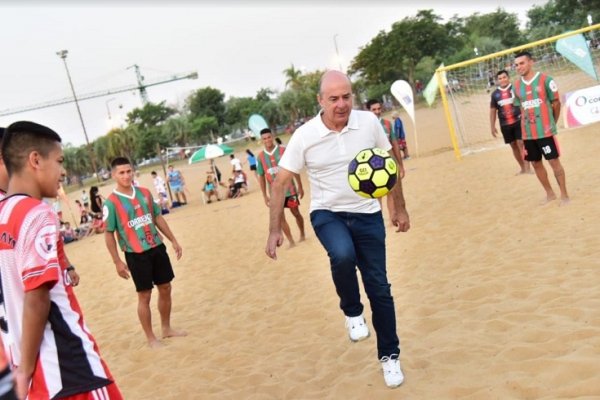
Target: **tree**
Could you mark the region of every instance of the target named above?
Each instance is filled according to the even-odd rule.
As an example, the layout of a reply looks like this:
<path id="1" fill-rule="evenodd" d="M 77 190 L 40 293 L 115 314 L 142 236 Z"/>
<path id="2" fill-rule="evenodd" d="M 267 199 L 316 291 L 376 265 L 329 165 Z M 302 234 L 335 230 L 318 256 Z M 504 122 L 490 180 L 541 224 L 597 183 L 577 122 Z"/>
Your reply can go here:
<path id="1" fill-rule="evenodd" d="M 463 34 L 467 37 L 472 39 L 470 44 L 476 45 L 474 38 L 480 38 L 485 37 L 494 39 L 501 44 L 500 49 L 514 47 L 524 43 L 524 37 L 520 30 L 518 17 L 516 13 L 509 13 L 500 8 L 491 13 L 483 14 L 475 13 L 463 19 L 464 26 L 463 29 Z M 478 48 L 483 47 L 479 44 Z"/>
<path id="2" fill-rule="evenodd" d="M 390 32 L 381 31 L 367 46 L 362 49 L 352 63 L 350 69 L 351 74 L 360 74 L 365 80 L 367 84 L 390 84 L 403 75 L 411 83 L 414 83 L 416 67 L 421 59 L 428 56 L 437 58 L 444 54 L 444 50 L 450 44 L 451 40 L 448 35 L 447 28 L 438 21 L 442 19 L 430 10 L 420 10 L 415 17 L 408 17 L 393 24 Z"/>
<path id="3" fill-rule="evenodd" d="M 301 74 L 302 76 L 302 71 L 298 69 L 295 68 L 293 64 L 288 68 L 286 68 L 283 72 L 286 78 L 286 82 L 285 83 L 286 87 L 288 87 L 292 89 L 299 89 L 301 85 L 300 80 Z"/>
<path id="4" fill-rule="evenodd" d="M 64 146 L 64 158 L 65 168 L 69 176 L 81 176 L 92 170 L 91 161 L 89 157 L 89 152 L 87 151 L 86 144 L 78 147 L 74 147 L 69 143 Z"/>
<path id="5" fill-rule="evenodd" d="M 191 130 L 192 136 L 196 141 L 196 143 L 213 143 L 215 140 L 214 134 L 218 132 L 219 125 L 217 119 L 213 116 L 201 116 L 196 118 L 191 121 Z"/>
<path id="6" fill-rule="evenodd" d="M 253 98 L 249 97 L 231 97 L 225 104 L 226 108 L 225 115 L 225 123 L 232 128 L 243 128 L 247 126 L 249 116 L 254 113 L 258 112 L 260 108 L 260 103 Z"/>
<path id="7" fill-rule="evenodd" d="M 179 114 L 168 119 L 162 126 L 163 132 L 166 137 L 169 138 L 169 142 L 172 144 L 176 144 L 180 146 L 185 146 L 189 144 L 192 138 L 191 130 L 192 131 L 191 125 L 189 119 L 186 115 Z"/>
<path id="8" fill-rule="evenodd" d="M 218 126 L 222 126 L 225 119 L 225 108 L 224 99 L 225 95 L 220 90 L 209 87 L 199 89 L 190 95 L 186 100 L 186 107 L 190 114 L 192 120 L 193 120 L 199 117 L 213 117 L 217 120 Z"/>
<path id="9" fill-rule="evenodd" d="M 527 13 L 529 20 L 527 24 L 527 37 L 529 41 L 541 39 L 563 33 L 566 31 L 578 29 L 587 26 L 587 14 L 591 15 L 593 20 L 596 22 L 600 20 L 600 7 L 597 0 L 549 0 L 546 4 L 539 6 L 532 6 Z"/>
<path id="10" fill-rule="evenodd" d="M 159 126 L 171 116 L 175 114 L 176 111 L 172 108 L 165 106 L 165 101 L 156 104 L 152 103 L 147 103 L 141 108 L 135 108 L 127 114 L 127 123 L 130 125 L 136 125 L 143 129 Z"/>

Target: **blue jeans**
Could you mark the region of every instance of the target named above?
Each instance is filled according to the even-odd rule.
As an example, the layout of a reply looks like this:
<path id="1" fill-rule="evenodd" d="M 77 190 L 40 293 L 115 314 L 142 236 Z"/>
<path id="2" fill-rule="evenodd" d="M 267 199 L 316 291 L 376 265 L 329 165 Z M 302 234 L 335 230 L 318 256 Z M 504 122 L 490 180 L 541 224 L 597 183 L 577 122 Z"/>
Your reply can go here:
<path id="1" fill-rule="evenodd" d="M 326 210 L 315 210 L 310 215 L 312 225 L 319 240 L 326 250 L 330 259 L 332 277 L 340 302 L 340 307 L 346 316 L 352 317 L 362 315 L 364 305 L 361 303 L 356 269 L 358 265 L 366 293 L 370 301 L 373 326 L 377 336 L 378 358 L 399 353 L 399 340 L 397 335 L 394 303 L 387 277 L 386 266 L 385 229 L 381 212 L 372 214 L 341 212 L 333 212 Z"/>

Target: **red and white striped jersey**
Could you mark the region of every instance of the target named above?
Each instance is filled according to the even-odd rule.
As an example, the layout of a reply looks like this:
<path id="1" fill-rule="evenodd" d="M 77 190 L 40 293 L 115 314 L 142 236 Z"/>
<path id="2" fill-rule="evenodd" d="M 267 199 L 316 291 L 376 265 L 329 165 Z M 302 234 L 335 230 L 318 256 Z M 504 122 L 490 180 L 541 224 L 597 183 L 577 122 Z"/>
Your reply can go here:
<path id="1" fill-rule="evenodd" d="M 21 359 L 20 346 L 22 334 L 23 305 L 26 293 L 46 285 L 50 290 L 50 309 L 29 391 L 29 399 L 60 398 L 90 391 L 109 385 L 112 379 L 99 354 L 95 341 L 84 322 L 80 308 L 71 286 L 66 283 L 65 272 L 58 261 L 65 256 L 59 236 L 58 220 L 51 207 L 36 199 L 23 195 L 13 195 L 0 200 L 0 274 L 2 286 L 3 303 L 0 308 L 0 318 L 3 342 L 13 365 L 18 366 Z"/>

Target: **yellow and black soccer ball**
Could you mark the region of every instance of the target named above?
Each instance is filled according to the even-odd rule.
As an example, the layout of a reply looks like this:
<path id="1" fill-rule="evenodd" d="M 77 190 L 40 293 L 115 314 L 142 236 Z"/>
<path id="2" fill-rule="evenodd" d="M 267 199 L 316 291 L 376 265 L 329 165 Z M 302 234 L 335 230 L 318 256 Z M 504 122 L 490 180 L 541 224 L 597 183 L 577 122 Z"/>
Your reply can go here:
<path id="1" fill-rule="evenodd" d="M 352 189 L 359 195 L 366 198 L 377 198 L 385 196 L 393 187 L 396 183 L 398 178 L 398 173 L 397 164 L 387 151 L 379 148 L 373 148 L 360 151 L 350 163 L 348 167 L 348 181 Z"/>

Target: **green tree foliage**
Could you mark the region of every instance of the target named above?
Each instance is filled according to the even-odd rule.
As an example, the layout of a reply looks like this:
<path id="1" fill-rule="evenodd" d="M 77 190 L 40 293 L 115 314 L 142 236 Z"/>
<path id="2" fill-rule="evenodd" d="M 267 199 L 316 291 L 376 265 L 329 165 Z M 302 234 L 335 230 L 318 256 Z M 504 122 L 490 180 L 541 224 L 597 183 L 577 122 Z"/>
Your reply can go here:
<path id="1" fill-rule="evenodd" d="M 217 119 L 213 116 L 201 116 L 196 118 L 191 121 L 191 130 L 192 138 L 198 143 L 211 143 L 215 142 L 215 134 L 218 132 L 219 126 Z"/>
<path id="2" fill-rule="evenodd" d="M 225 115 L 225 123 L 231 128 L 238 129 L 242 129 L 246 127 L 248 123 L 248 119 L 250 115 L 259 111 L 261 105 L 256 99 L 249 97 L 231 97 L 225 104 L 226 108 Z"/>
<path id="3" fill-rule="evenodd" d="M 218 123 L 218 127 L 223 126 L 225 119 L 225 113 L 226 109 L 224 101 L 225 95 L 220 90 L 210 87 L 205 87 L 198 90 L 190 95 L 186 100 L 186 107 L 191 117 L 191 121 L 199 117 L 214 117 Z"/>
<path id="4" fill-rule="evenodd" d="M 359 53 L 350 66 L 350 73 L 360 73 L 365 80 L 367 84 L 389 84 L 395 80 L 404 78 L 414 84 L 416 67 L 421 59 L 428 56 L 433 57 L 439 57 L 442 51 L 449 45 L 450 41 L 446 27 L 440 23 L 441 18 L 430 10 L 420 10 L 415 17 L 408 17 L 393 24 L 390 32 L 381 32 Z"/>
<path id="5" fill-rule="evenodd" d="M 492 51 L 497 51 L 500 49 L 514 47 L 524 43 L 525 39 L 520 30 L 518 17 L 516 13 L 511 13 L 499 8 L 492 13 L 482 14 L 476 13 L 464 18 L 463 35 L 471 39 L 471 45 L 477 46 L 477 38 L 488 38 L 493 39 L 500 44 L 500 48 Z M 484 48 L 483 44 L 479 44 L 478 48 L 481 47 L 485 52 L 479 54 L 487 54 L 487 49 Z"/>
<path id="6" fill-rule="evenodd" d="M 129 125 L 136 125 L 142 129 L 142 130 L 148 128 L 159 126 L 171 116 L 175 114 L 176 110 L 166 106 L 164 101 L 158 104 L 148 103 L 141 108 L 136 108 L 129 112 L 126 120 Z"/>
<path id="7" fill-rule="evenodd" d="M 65 167 L 68 176 L 80 176 L 84 175 L 91 170 L 91 166 L 90 153 L 87 151 L 86 146 L 73 147 L 70 143 L 64 146 L 64 159 Z"/>
<path id="8" fill-rule="evenodd" d="M 526 13 L 529 20 L 527 24 L 527 37 L 528 41 L 532 41 L 560 34 L 566 31 L 577 29 L 587 26 L 587 14 L 591 15 L 596 24 L 600 21 L 600 2 L 597 0 L 549 0 L 546 4 L 539 6 L 534 6 Z"/>

